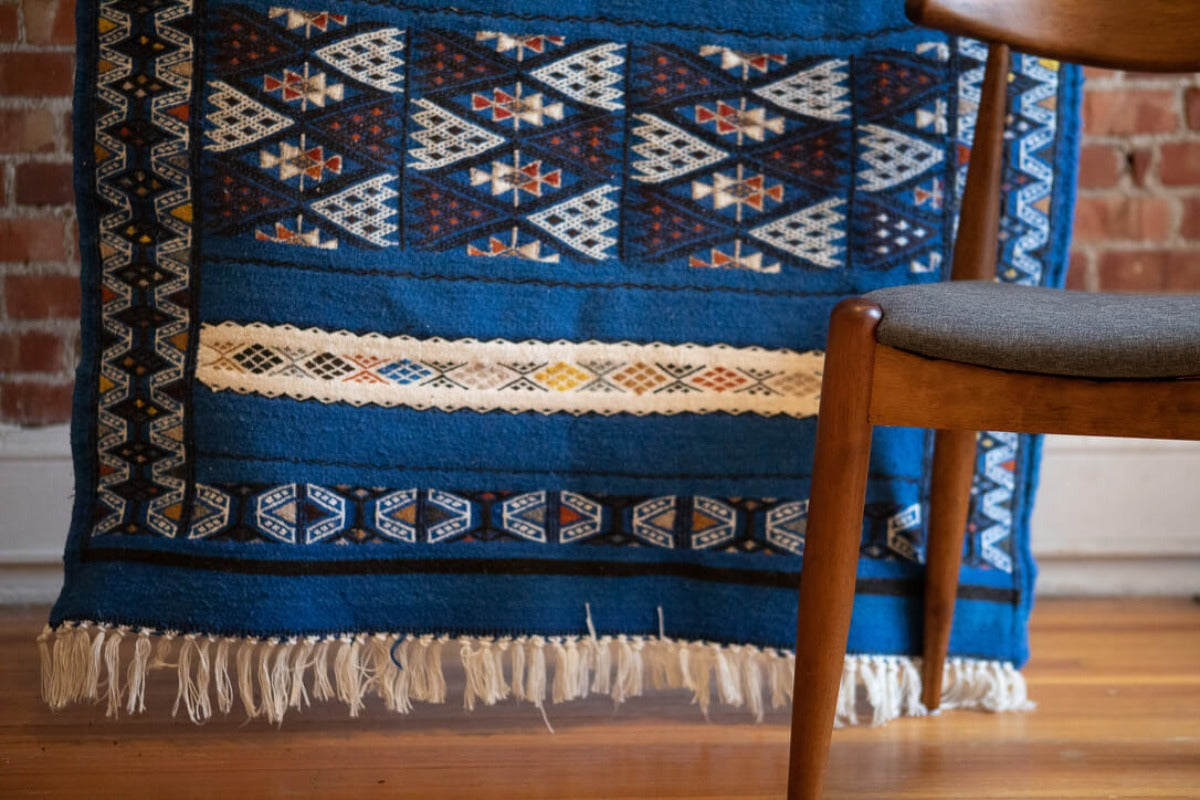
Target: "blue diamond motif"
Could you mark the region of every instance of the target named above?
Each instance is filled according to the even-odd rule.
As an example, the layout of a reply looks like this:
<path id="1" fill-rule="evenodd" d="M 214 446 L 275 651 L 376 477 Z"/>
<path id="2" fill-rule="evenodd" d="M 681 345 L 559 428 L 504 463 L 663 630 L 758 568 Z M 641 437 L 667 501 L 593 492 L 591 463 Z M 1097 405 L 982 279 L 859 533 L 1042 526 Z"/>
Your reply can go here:
<path id="1" fill-rule="evenodd" d="M 418 382 L 435 373 L 430 369 L 407 358 L 401 361 L 392 363 L 378 370 L 380 374 L 397 384 L 406 385 Z"/>

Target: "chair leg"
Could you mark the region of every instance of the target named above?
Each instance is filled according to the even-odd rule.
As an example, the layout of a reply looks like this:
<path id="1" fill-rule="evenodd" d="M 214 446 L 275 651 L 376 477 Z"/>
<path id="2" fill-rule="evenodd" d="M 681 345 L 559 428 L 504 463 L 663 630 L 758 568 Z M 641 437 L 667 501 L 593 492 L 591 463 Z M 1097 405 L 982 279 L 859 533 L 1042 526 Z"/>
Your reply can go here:
<path id="1" fill-rule="evenodd" d="M 875 348 L 874 331 L 880 317 L 879 308 L 860 298 L 844 299 L 833 312 L 825 364 L 799 603 L 788 786 L 790 800 L 815 800 L 819 797 L 826 767 L 852 609 L 870 450 L 871 426 L 868 420 Z"/>
<path id="2" fill-rule="evenodd" d="M 940 706 L 944 663 L 947 653 L 957 593 L 964 537 L 969 507 L 970 491 L 976 456 L 976 431 L 940 430 L 936 433 L 932 475 L 929 532 L 926 556 L 923 650 L 922 701 L 931 712 Z"/>

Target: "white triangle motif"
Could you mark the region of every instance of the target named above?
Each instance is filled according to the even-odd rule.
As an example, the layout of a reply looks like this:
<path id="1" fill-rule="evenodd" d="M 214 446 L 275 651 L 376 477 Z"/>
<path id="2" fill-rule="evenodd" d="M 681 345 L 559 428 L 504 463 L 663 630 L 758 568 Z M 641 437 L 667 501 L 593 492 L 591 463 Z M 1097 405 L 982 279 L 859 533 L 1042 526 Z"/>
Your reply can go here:
<path id="1" fill-rule="evenodd" d="M 213 108 L 207 115 L 207 121 L 211 127 L 205 132 L 210 141 L 205 148 L 211 151 L 222 152 L 242 147 L 272 135 L 293 125 L 293 120 L 271 109 L 221 81 L 210 81 L 208 85 L 213 90 L 208 99 Z"/>
<path id="2" fill-rule="evenodd" d="M 607 43 L 572 55 L 530 72 L 533 77 L 578 102 L 611 111 L 621 109 L 623 75 L 619 68 L 625 64 L 624 44 Z"/>
<path id="3" fill-rule="evenodd" d="M 597 260 L 603 260 L 612 256 L 608 251 L 618 240 L 605 234 L 616 226 L 618 222 L 605 215 L 619 207 L 608 195 L 619 190 L 614 185 L 601 185 L 588 192 L 529 216 L 528 220 L 574 249 Z"/>
<path id="4" fill-rule="evenodd" d="M 397 54 L 404 50 L 404 31 L 396 28 L 387 28 L 361 34 L 339 41 L 316 50 L 315 55 L 350 78 L 384 92 L 398 93 L 403 91 L 403 75 L 401 69 L 405 63 Z"/>
<path id="5" fill-rule="evenodd" d="M 859 189 L 872 192 L 884 190 L 905 182 L 942 163 L 944 156 L 944 151 L 924 141 L 878 125 L 864 125 L 859 127 L 862 158 L 870 167 L 859 172 Z"/>
<path id="6" fill-rule="evenodd" d="M 631 133 L 642 140 L 630 148 L 642 159 L 632 162 L 635 180 L 647 183 L 661 183 L 719 162 L 728 156 L 726 152 L 709 144 L 680 128 L 652 115 L 640 114 L 633 117 L 642 124 L 633 128 Z"/>
<path id="7" fill-rule="evenodd" d="M 846 202 L 842 198 L 834 197 L 749 231 L 750 236 L 820 267 L 830 269 L 842 266 L 845 233 L 835 227 L 845 220 L 844 214 L 838 209 Z"/>
<path id="8" fill-rule="evenodd" d="M 431 170 L 481 154 L 506 142 L 504 138 L 454 115 L 426 99 L 412 101 L 420 110 L 412 115 L 412 120 L 421 128 L 413 132 L 412 136 L 421 146 L 408 151 L 416 160 L 408 164 L 415 170 Z"/>
<path id="9" fill-rule="evenodd" d="M 397 246 L 397 242 L 389 237 L 398 230 L 398 225 L 390 220 L 398 216 L 398 211 L 388 203 L 398 197 L 398 193 L 392 185 L 398 180 L 396 175 L 386 174 L 378 175 L 335 194 L 312 203 L 312 210 L 349 232 L 379 247 Z"/>
<path id="10" fill-rule="evenodd" d="M 848 97 L 850 90 L 846 83 L 849 76 L 847 69 L 849 65 L 846 60 L 832 59 L 754 90 L 755 94 L 795 113 L 831 121 L 845 120 L 849 117 L 846 111 L 852 103 Z"/>

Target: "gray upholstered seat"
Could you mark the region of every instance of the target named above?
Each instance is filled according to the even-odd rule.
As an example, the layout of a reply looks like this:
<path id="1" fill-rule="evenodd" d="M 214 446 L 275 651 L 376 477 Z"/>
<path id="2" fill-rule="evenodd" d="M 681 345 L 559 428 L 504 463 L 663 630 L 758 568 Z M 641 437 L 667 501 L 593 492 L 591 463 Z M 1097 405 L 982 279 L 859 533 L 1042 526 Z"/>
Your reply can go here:
<path id="1" fill-rule="evenodd" d="M 1076 292 L 984 282 L 962 281 L 892 287 L 868 293 L 866 297 L 882 307 L 884 314 L 876 335 L 879 343 L 925 356 L 1014 371 L 1101 378 L 1151 378 L 1200 376 L 1200 295 L 1141 295 Z"/>

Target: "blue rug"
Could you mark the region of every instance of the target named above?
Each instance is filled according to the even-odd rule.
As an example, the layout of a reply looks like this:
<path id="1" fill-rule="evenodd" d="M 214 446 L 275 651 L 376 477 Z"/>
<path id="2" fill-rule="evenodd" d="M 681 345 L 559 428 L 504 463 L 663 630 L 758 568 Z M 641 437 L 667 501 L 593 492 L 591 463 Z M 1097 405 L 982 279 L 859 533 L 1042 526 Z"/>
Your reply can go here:
<path id="1" fill-rule="evenodd" d="M 839 298 L 887 285 L 945 279 L 986 51 L 979 43 L 912 28 L 892 3 L 537 0 L 457 0 L 454 5 L 368 0 L 280 8 L 258 0 L 106 0 L 80 3 L 75 142 L 85 305 L 73 433 L 78 488 L 63 591 L 42 641 L 47 701 L 107 700 L 110 713 L 141 710 L 148 670 L 176 671 L 182 709 L 197 721 L 237 705 L 273 720 L 312 698 L 340 698 L 356 713 L 370 694 L 396 710 L 447 697 L 442 657 L 463 663 L 467 705 L 515 697 L 538 705 L 603 692 L 620 701 L 651 686 L 687 688 L 705 710 L 712 699 L 762 712 L 787 703 L 826 317 Z M 951 705 L 1020 708 L 1034 570 L 1027 532 L 1038 457 L 1037 438 L 983 432 L 946 686 Z M 884 428 L 876 433 L 841 718 L 854 719 L 856 686 L 864 686 L 875 720 L 921 711 L 917 670 L 930 434 Z M 1061 285 L 1076 156 L 1078 70 L 1017 55 L 1012 78 L 999 281 Z"/>

